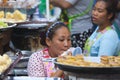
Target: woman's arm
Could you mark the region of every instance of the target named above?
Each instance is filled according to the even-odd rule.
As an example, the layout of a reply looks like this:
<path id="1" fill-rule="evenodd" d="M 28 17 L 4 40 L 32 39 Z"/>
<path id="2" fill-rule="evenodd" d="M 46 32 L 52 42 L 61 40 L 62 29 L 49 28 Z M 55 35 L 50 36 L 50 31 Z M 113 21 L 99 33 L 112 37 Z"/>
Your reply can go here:
<path id="1" fill-rule="evenodd" d="M 77 3 L 77 0 L 73 0 L 71 4 L 69 0 L 68 1 L 66 0 L 50 0 L 50 3 L 54 5 L 55 6 L 57 6 L 61 8 L 65 9 L 69 8 L 73 6 L 73 3 L 74 5 L 76 1 Z"/>
<path id="2" fill-rule="evenodd" d="M 35 53 L 31 55 L 29 59 L 27 68 L 28 74 L 28 76 L 41 77 L 45 77 L 46 75 L 45 76 L 45 71 L 44 67 L 40 53 Z"/>

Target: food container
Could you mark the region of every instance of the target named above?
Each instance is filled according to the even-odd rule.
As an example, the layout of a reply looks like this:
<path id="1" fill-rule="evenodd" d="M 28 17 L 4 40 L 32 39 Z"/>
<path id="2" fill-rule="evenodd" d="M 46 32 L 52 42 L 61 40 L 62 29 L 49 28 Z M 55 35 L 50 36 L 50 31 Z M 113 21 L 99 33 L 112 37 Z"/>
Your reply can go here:
<path id="1" fill-rule="evenodd" d="M 90 66 L 90 67 L 81 66 L 67 65 L 57 62 L 57 60 L 54 61 L 54 62 L 58 67 L 59 69 L 63 70 L 65 74 L 65 78 L 68 78 L 65 80 L 69 80 L 67 79 L 72 80 L 82 80 L 80 79 L 87 80 L 92 80 L 90 79 L 95 80 L 101 79 L 99 80 L 103 79 L 107 80 L 112 79 L 113 80 L 114 79 L 119 80 L 120 78 L 119 74 L 120 76 L 120 66 L 116 67 L 98 67 L 92 66 L 94 67 Z M 100 60 L 100 57 L 84 57 L 84 59 L 88 60 L 86 61 L 91 61 L 96 62 L 96 60 L 99 64 Z"/>

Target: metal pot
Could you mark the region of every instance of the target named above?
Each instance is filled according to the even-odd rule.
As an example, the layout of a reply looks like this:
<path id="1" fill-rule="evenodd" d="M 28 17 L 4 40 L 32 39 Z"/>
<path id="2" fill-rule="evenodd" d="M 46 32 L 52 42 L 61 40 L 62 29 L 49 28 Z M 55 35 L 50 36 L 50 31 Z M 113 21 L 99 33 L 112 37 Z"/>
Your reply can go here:
<path id="1" fill-rule="evenodd" d="M 30 57 L 33 52 L 32 51 L 22 50 L 21 53 L 22 51 L 23 57 Z"/>
<path id="2" fill-rule="evenodd" d="M 16 68 L 26 68 L 28 63 L 29 58 L 33 52 L 31 51 L 30 51 L 25 50 L 21 51 L 23 55 L 23 56 L 19 61 L 15 67 Z"/>
<path id="3" fill-rule="evenodd" d="M 27 65 L 29 58 L 33 52 L 31 51 L 23 50 L 21 51 L 22 55 L 22 56 L 19 61 L 15 66 L 15 68 L 26 68 L 27 66 Z M 5 53 L 7 54 L 12 58 L 13 62 L 17 57 L 15 53 L 10 51 L 10 52 Z"/>

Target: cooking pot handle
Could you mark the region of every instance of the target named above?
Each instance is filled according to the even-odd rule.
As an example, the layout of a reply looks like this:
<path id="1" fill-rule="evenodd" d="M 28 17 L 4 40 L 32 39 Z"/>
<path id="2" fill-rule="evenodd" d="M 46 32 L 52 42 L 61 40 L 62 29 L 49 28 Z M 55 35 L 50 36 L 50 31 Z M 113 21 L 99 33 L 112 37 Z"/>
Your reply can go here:
<path id="1" fill-rule="evenodd" d="M 11 40 L 9 43 L 9 46 L 12 52 L 13 51 L 15 53 L 22 51 L 21 50 L 16 48 L 13 44 Z"/>
<path id="2" fill-rule="evenodd" d="M 21 51 L 17 52 L 16 55 L 18 55 L 18 59 L 17 57 L 12 64 L 0 75 L 0 80 L 4 80 L 8 74 L 15 66 L 19 61 L 21 58 L 23 56 Z"/>

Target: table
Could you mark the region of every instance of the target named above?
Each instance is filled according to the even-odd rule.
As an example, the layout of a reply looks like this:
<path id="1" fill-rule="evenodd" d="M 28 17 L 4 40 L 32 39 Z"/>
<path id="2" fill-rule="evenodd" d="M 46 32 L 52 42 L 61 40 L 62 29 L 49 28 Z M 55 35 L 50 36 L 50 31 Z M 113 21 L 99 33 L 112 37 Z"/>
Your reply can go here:
<path id="1" fill-rule="evenodd" d="M 37 78 L 39 77 L 34 77 L 22 76 L 16 76 L 12 77 L 8 77 L 6 80 L 64 80 L 60 78 L 53 78 L 55 77 L 50 78 L 46 77 L 41 77 Z"/>

